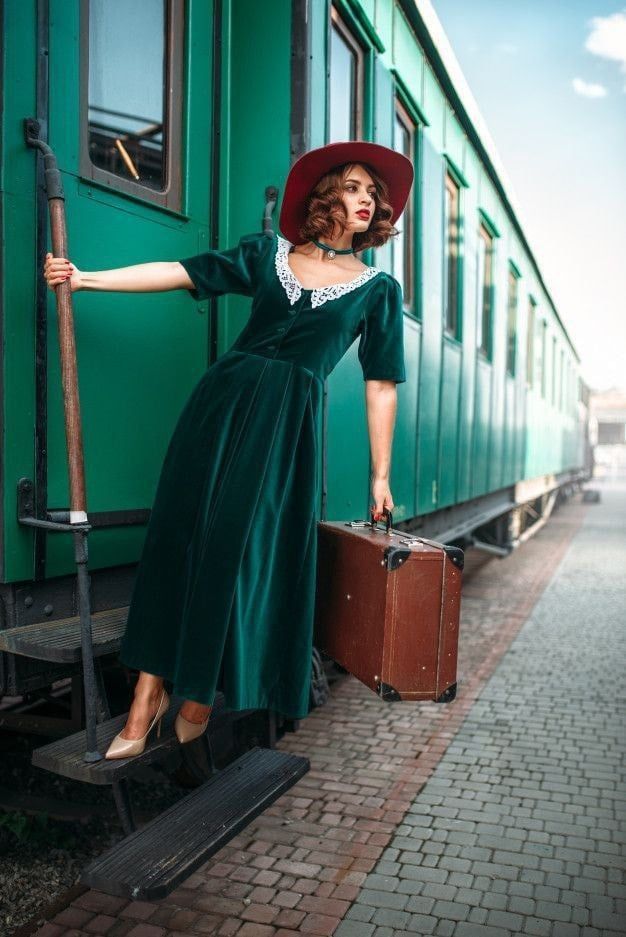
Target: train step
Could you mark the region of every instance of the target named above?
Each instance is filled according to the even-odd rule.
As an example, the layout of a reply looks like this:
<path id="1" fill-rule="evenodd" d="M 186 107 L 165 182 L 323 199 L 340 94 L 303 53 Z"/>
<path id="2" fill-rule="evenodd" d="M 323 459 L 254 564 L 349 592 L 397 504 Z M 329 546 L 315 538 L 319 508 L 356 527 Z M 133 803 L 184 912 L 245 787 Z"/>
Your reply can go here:
<path id="1" fill-rule="evenodd" d="M 81 660 L 81 629 L 79 615 L 50 621 L 40 622 L 0 631 L 0 650 L 52 662 L 69 663 Z M 120 641 L 126 626 L 128 606 L 91 613 L 93 652 L 94 657 L 119 651 Z"/>
<path id="2" fill-rule="evenodd" d="M 310 768 L 309 759 L 273 749 L 255 747 L 231 763 L 216 776 L 195 789 L 142 828 L 132 833 L 87 866 L 80 876 L 80 883 L 106 893 L 136 900 L 156 900 L 166 896 L 198 867 L 207 860 L 304 775 Z"/>
<path id="3" fill-rule="evenodd" d="M 172 696 L 171 704 L 162 721 L 160 739 L 156 735 L 156 731 L 151 732 L 144 751 L 141 755 L 123 759 L 103 759 L 94 763 L 85 762 L 83 758 L 86 746 L 86 731 L 82 730 L 33 750 L 31 761 L 33 765 L 63 776 L 91 784 L 107 785 L 138 773 L 141 769 L 163 758 L 180 745 L 173 729 L 173 722 L 182 700 Z M 124 713 L 96 725 L 97 748 L 103 755 L 112 740 L 125 724 L 128 714 Z M 225 711 L 223 694 L 217 692 L 207 730 L 209 734 L 227 719 L 240 718 L 250 711 Z"/>

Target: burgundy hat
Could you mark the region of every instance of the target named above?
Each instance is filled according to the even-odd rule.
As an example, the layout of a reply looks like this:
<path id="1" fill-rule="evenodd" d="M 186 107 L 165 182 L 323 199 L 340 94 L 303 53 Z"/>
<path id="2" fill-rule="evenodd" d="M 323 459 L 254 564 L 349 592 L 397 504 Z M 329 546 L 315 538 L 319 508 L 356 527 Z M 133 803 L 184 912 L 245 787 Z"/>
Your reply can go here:
<path id="1" fill-rule="evenodd" d="M 293 244 L 304 243 L 298 232 L 306 220 L 306 198 L 320 178 L 336 166 L 347 163 L 367 163 L 385 180 L 389 190 L 389 200 L 393 208 L 391 223 L 395 222 L 403 211 L 413 182 L 414 172 L 411 161 L 401 153 L 385 146 L 371 142 L 357 140 L 331 143 L 306 152 L 294 162 L 288 174 L 279 219 L 279 227 L 284 236 Z"/>

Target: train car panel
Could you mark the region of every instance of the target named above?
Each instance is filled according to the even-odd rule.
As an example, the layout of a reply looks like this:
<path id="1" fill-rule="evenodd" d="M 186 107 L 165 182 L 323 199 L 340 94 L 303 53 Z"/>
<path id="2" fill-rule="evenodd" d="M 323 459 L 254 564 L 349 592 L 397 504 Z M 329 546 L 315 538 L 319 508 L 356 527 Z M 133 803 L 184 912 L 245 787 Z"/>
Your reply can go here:
<path id="1" fill-rule="evenodd" d="M 492 425 L 491 414 L 492 372 L 493 368 L 490 362 L 478 356 L 476 363 L 474 394 L 475 402 L 473 418 L 473 436 L 471 474 L 471 497 L 476 498 L 489 492 L 489 472 L 491 448 L 491 433 Z"/>
<path id="2" fill-rule="evenodd" d="M 401 8 L 391 0 L 382 0 L 377 5 L 377 26 L 385 44 L 392 52 L 393 64 L 399 76 L 410 93 L 418 108 L 423 112 L 424 108 L 424 83 L 425 57 L 422 47 L 415 41 L 415 36 Z M 379 17 L 385 26 L 389 24 L 388 29 L 383 29 L 379 24 Z"/>
<path id="3" fill-rule="evenodd" d="M 405 316 L 405 327 L 404 334 L 406 369 L 407 381 L 398 386 L 398 403 L 392 450 L 393 482 L 392 492 L 395 506 L 393 512 L 394 523 L 410 519 L 416 515 L 418 443 L 418 406 L 419 384 L 418 380 L 421 339 L 420 324 L 410 316 Z"/>
<path id="4" fill-rule="evenodd" d="M 428 61 L 424 65 L 424 80 L 423 107 L 428 121 L 428 125 L 425 131 L 426 135 L 437 152 L 441 153 L 444 146 L 444 122 L 445 98 L 442 90 Z"/>
<path id="5" fill-rule="evenodd" d="M 218 223 L 223 246 L 235 245 L 242 233 L 261 230 L 266 185 L 280 185 L 280 180 L 286 176 L 290 163 L 290 137 L 291 103 L 290 89 L 292 10 L 291 0 L 274 0 L 270 17 L 265 6 L 253 0 L 238 0 L 223 7 L 221 129 L 219 192 L 213 194 L 221 210 Z M 230 348 L 248 319 L 251 301 L 238 297 L 226 297 L 219 307 L 217 324 L 218 356 Z"/>
<path id="6" fill-rule="evenodd" d="M 32 479 L 34 470 L 33 427 L 38 419 L 34 375 L 33 352 L 36 342 L 36 315 L 38 293 L 34 278 L 23 276 L 25 262 L 32 264 L 35 260 L 33 246 L 36 242 L 37 225 L 32 156 L 24 145 L 21 117 L 32 112 L 36 91 L 36 16 L 31 4 L 4 4 L 0 10 L 5 35 L 24 37 L 24 42 L 5 42 L 2 59 L 2 87 L 12 91 L 3 98 L 1 181 L 3 189 L 0 204 L 3 230 L 8 235 L 2 238 L 2 274 L 0 281 L 2 312 L 0 358 L 2 406 L 0 410 L 1 436 L 2 521 L 0 535 L 2 582 L 32 576 L 32 539 L 28 531 L 17 528 L 15 480 L 25 474 Z"/>
<path id="7" fill-rule="evenodd" d="M 443 507 L 453 504 L 457 499 L 457 488 L 456 484 L 459 454 L 459 420 L 462 367 L 462 350 L 460 344 L 448 336 L 444 336 L 443 347 L 440 412 L 441 430 L 439 438 L 439 453 L 438 506 Z"/>

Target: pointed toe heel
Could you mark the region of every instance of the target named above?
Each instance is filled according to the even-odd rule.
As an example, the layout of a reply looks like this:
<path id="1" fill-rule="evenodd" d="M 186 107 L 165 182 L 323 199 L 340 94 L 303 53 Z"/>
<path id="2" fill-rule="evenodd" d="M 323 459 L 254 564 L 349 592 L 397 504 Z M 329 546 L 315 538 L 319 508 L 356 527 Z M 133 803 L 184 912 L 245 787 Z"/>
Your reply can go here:
<path id="1" fill-rule="evenodd" d="M 126 739 L 122 737 L 120 732 L 115 736 L 105 753 L 105 759 L 128 758 L 142 754 L 145 748 L 148 737 L 151 731 L 156 725 L 157 729 L 157 738 L 160 738 L 162 718 L 169 708 L 170 700 L 165 690 L 163 690 L 156 713 L 150 723 L 144 736 L 138 739 Z"/>
<path id="2" fill-rule="evenodd" d="M 178 740 L 181 744 L 189 742 L 201 736 L 205 731 L 208 725 L 210 714 L 203 723 L 195 723 L 188 720 L 178 712 L 174 724 L 174 730 Z"/>

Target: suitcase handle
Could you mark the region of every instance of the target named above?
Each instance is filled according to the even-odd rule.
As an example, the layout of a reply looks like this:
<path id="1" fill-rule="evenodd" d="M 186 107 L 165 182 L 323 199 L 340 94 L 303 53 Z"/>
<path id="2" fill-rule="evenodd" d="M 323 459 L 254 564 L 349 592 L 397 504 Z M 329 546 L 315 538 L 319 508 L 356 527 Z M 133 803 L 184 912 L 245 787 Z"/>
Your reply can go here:
<path id="1" fill-rule="evenodd" d="M 385 531 L 388 535 L 390 533 L 392 525 L 392 513 L 388 508 L 383 507 L 383 512 L 385 516 Z M 374 516 L 375 510 L 372 508 L 370 508 L 371 519 L 370 522 L 371 527 L 377 529 L 377 524 L 378 522 L 374 520 Z"/>
<path id="2" fill-rule="evenodd" d="M 435 547 L 439 549 L 443 549 L 445 545 L 441 542 L 423 537 L 413 535 L 404 531 L 396 530 L 392 530 L 392 514 L 387 508 L 383 508 L 383 511 L 386 516 L 385 519 L 386 526 L 384 531 L 388 534 L 395 534 L 400 538 L 400 542 L 408 546 L 418 543 L 424 543 Z M 370 508 L 371 518 L 369 522 L 365 520 L 356 520 L 345 522 L 346 526 L 357 527 L 370 527 L 376 530 L 380 529 L 374 519 L 374 510 Z"/>
<path id="3" fill-rule="evenodd" d="M 374 518 L 374 509 L 370 509 L 370 520 L 354 520 L 345 522 L 345 526 L 356 527 L 369 527 L 375 530 L 380 530 Z M 385 531 L 388 535 L 391 531 L 392 523 L 392 513 L 386 508 L 382 508 L 385 515 L 385 522 L 386 524 Z"/>

